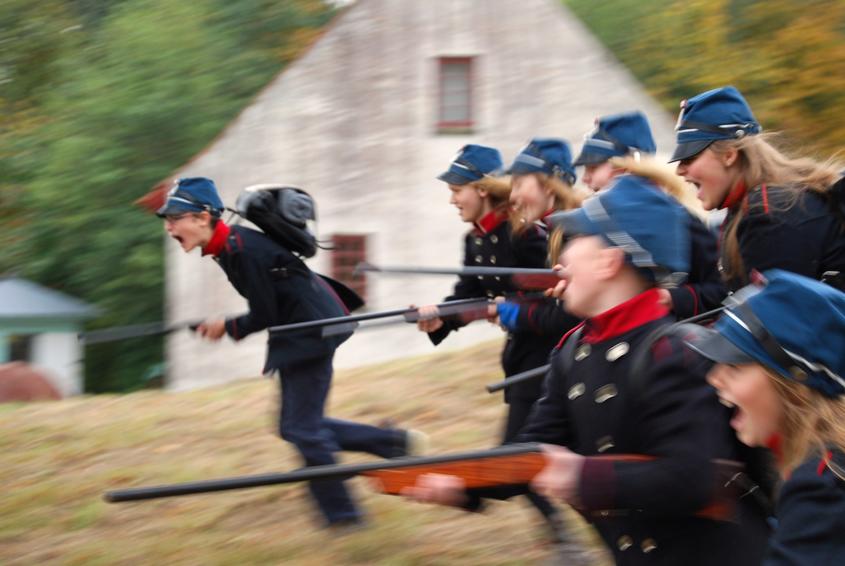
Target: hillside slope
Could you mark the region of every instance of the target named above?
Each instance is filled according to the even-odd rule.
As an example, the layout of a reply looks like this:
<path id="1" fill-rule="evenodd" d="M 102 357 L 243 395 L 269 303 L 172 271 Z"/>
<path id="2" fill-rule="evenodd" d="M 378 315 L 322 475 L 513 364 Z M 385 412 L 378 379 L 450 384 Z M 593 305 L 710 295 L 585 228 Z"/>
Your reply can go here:
<path id="1" fill-rule="evenodd" d="M 306 564 L 521 564 L 542 561 L 549 553 L 537 514 L 522 499 L 498 503 L 483 514 L 468 514 L 458 510 L 420 505 L 372 492 L 362 479 L 353 480 L 354 489 L 369 517 L 371 529 L 336 539 L 318 529 L 303 486 L 284 486 L 117 505 L 103 503 L 101 492 L 120 487 L 209 479 L 226 476 L 288 470 L 300 466 L 293 449 L 275 436 L 277 393 L 274 381 L 258 379 L 222 387 L 186 393 L 143 392 L 122 396 L 106 395 L 30 405 L 0 406 L 0 486 L 0 564 Z M 489 447 L 496 443 L 505 410 L 500 396 L 487 395 L 482 385 L 499 379 L 498 344 L 487 344 L 458 353 L 445 353 L 342 372 L 336 376 L 331 405 L 333 416 L 375 423 L 385 418 L 429 432 L 433 453 Z M 347 455 L 343 461 L 361 460 L 370 456 Z"/>

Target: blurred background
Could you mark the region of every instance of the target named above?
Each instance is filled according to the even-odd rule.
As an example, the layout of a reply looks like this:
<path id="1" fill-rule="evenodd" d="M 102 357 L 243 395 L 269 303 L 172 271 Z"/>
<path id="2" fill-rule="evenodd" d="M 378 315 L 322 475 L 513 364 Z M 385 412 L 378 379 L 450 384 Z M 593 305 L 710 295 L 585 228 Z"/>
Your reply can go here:
<path id="1" fill-rule="evenodd" d="M 366 297 L 370 311 L 438 301 L 450 291 L 453 279 L 353 277 L 356 262 L 446 267 L 459 265 L 464 230 L 443 183 L 434 180 L 466 142 L 497 146 L 507 163 L 532 136 L 567 138 L 576 152 L 597 115 L 639 109 L 648 114 L 661 155 L 670 154 L 679 100 L 730 83 L 743 91 L 766 131 L 780 130 L 799 154 L 828 157 L 845 145 L 845 3 L 840 0 L 228 0 L 0 0 L 0 372 L 0 400 L 67 399 L 50 403 L 0 403 L 0 562 L 7 564 L 349 564 L 522 564 L 550 557 L 534 512 L 521 503 L 494 503 L 484 515 L 415 506 L 356 487 L 374 527 L 355 538 L 336 539 L 313 529 L 310 504 L 302 488 L 267 489 L 114 508 L 100 500 L 104 489 L 290 469 L 300 464 L 295 452 L 276 437 L 274 381 L 255 379 L 187 393 L 172 393 L 257 376 L 263 360 L 264 336 L 208 346 L 185 331 L 84 347 L 76 340 L 78 331 L 237 313 L 245 307 L 214 262 L 184 252 L 165 237 L 161 221 L 135 202 L 166 190 L 177 176 L 212 176 L 229 207 L 246 184 L 276 182 L 300 185 L 316 197 L 319 235 L 332 247 L 308 262 L 313 268 L 347 282 Z M 497 444 L 504 405 L 482 387 L 501 378 L 498 360 L 502 332 L 490 324 L 466 327 L 435 353 L 426 336 L 411 328 L 391 327 L 358 333 L 339 350 L 330 414 L 373 423 L 386 419 L 428 432 L 440 453 Z"/>
<path id="2" fill-rule="evenodd" d="M 656 128 L 661 153 L 671 151 L 671 122 L 681 99 L 716 86 L 733 83 L 745 94 L 766 130 L 782 130 L 802 152 L 828 155 L 841 149 L 845 136 L 845 4 L 840 0 L 564 0 L 540 0 L 527 4 L 499 1 L 428 2 L 368 0 L 334 3 L 317 0 L 59 0 L 2 0 L 0 12 L 0 273 L 58 291 L 78 302 L 61 328 L 95 328 L 208 314 L 209 308 L 238 307 L 237 299 L 211 287 L 199 293 L 211 298 L 175 313 L 167 308 L 206 279 L 223 279 L 208 265 L 192 280 L 178 275 L 166 294 L 165 257 L 169 252 L 159 220 L 132 203 L 178 174 L 205 174 L 218 180 L 228 205 L 248 182 L 294 181 L 311 191 L 326 214 L 322 232 L 348 254 L 317 260 L 316 267 L 347 279 L 343 264 L 359 260 L 456 264 L 462 228 L 434 177 L 462 144 L 472 141 L 500 146 L 507 161 L 531 135 L 557 135 L 577 144 L 597 113 L 645 107 Z M 164 338 L 156 337 L 87 348 L 80 389 L 92 393 L 138 389 L 165 372 Z M 44 325 L 20 323 L 41 313 L 10 313 L 19 320 L 0 328 L 0 361 L 28 360 L 40 349 L 36 337 Z M 421 283 L 371 283 L 368 292 L 372 308 L 392 306 L 385 299 L 435 300 L 450 288 L 447 280 L 426 294 Z M 254 375 L 264 345 L 258 342 L 240 352 L 237 363 L 254 360 L 241 374 Z M 373 358 L 365 346 L 347 365 Z M 18 301 L 25 293 L 16 287 L 5 299 Z M 353 214 L 353 226 L 336 219 Z M 443 251 L 426 240 L 444 240 Z"/>

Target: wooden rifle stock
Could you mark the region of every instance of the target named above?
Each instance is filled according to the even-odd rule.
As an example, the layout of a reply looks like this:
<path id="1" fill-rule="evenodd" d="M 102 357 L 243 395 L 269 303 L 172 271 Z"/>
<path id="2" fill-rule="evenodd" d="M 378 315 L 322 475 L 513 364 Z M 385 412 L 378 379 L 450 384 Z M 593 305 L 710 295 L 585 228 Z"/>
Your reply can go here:
<path id="1" fill-rule="evenodd" d="M 449 473 L 454 474 L 464 468 L 473 486 L 478 487 L 509 483 L 523 483 L 533 477 L 545 464 L 539 443 L 507 445 L 486 450 L 427 457 L 408 457 L 356 464 L 313 466 L 288 472 L 245 476 L 177 484 L 109 491 L 103 495 L 107 502 L 123 502 L 265 486 L 308 481 L 345 479 L 360 475 L 377 478 L 384 487 L 385 493 L 398 493 L 402 487 L 414 485 L 417 476 L 428 473 Z M 511 461 L 515 465 L 511 471 Z"/>
<path id="2" fill-rule="evenodd" d="M 517 485 L 529 483 L 545 466 L 546 462 L 540 443 L 506 444 L 492 449 L 425 457 L 408 457 L 356 464 L 315 466 L 303 468 L 289 472 L 236 477 L 185 483 L 110 491 L 104 494 L 104 500 L 114 503 L 266 486 L 309 481 L 348 479 L 355 476 L 365 476 L 375 479 L 380 491 L 387 494 L 399 494 L 403 488 L 413 486 L 421 475 L 432 473 L 454 475 L 462 478 L 468 488 L 489 487 L 499 485 Z M 626 455 L 597 456 L 622 461 L 650 460 L 648 456 Z"/>
<path id="3" fill-rule="evenodd" d="M 377 489 L 383 493 L 393 495 L 400 494 L 404 488 L 414 486 L 420 476 L 427 474 L 442 474 L 460 477 L 468 489 L 499 486 L 528 484 L 546 465 L 546 458 L 539 443 L 524 443 L 499 446 L 492 449 L 427 457 L 408 457 L 356 464 L 314 466 L 287 472 L 235 477 L 194 482 L 108 491 L 103 496 L 106 502 L 117 503 L 301 482 L 305 481 L 342 480 L 357 476 L 371 477 Z M 719 480 L 712 502 L 696 513 L 696 516 L 718 520 L 730 520 L 734 513 L 735 499 L 726 492 Z M 590 455 L 589 457 L 618 462 L 647 462 L 657 459 L 651 456 L 633 454 Z M 735 462 L 717 461 L 716 464 L 733 472 L 742 466 Z"/>

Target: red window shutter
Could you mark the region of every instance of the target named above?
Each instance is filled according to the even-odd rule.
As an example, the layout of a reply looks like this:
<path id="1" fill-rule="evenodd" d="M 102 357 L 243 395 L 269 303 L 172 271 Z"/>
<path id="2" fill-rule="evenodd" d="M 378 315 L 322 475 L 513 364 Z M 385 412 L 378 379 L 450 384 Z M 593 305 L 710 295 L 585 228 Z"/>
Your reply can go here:
<path id="1" fill-rule="evenodd" d="M 334 234 L 331 238 L 332 242 L 331 261 L 331 277 L 343 283 L 355 291 L 366 301 L 367 295 L 366 278 L 364 274 L 354 274 L 355 267 L 361 262 L 367 261 L 367 235 L 355 234 Z"/>

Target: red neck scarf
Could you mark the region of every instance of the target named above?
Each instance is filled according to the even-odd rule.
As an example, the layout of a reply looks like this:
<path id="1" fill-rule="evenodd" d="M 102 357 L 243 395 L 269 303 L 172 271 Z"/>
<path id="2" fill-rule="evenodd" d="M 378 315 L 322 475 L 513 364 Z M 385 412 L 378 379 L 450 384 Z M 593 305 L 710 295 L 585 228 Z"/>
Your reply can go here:
<path id="1" fill-rule="evenodd" d="M 652 288 L 624 302 L 585 321 L 583 341 L 593 344 L 608 340 L 626 333 L 638 327 L 668 315 L 670 310 L 659 302 L 658 288 Z"/>
<path id="2" fill-rule="evenodd" d="M 203 256 L 207 255 L 218 256 L 222 250 L 229 235 L 231 228 L 219 219 L 215 226 L 212 236 L 206 246 L 202 248 L 202 254 Z"/>
<path id="3" fill-rule="evenodd" d="M 726 208 L 730 209 L 737 205 L 747 192 L 747 187 L 744 180 L 739 180 L 734 186 L 726 195 L 724 199 L 718 208 Z"/>
<path id="4" fill-rule="evenodd" d="M 478 234 L 484 235 L 495 229 L 508 218 L 507 212 L 501 209 L 495 209 L 484 215 L 478 222 L 474 223 L 474 227 Z"/>

